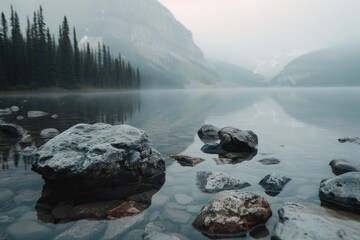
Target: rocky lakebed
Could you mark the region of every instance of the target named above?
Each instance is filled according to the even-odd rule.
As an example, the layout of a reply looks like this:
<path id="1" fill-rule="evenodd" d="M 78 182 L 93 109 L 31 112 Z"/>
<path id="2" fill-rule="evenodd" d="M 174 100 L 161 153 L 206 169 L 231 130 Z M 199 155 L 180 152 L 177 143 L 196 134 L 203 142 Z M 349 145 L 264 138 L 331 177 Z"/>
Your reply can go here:
<path id="1" fill-rule="evenodd" d="M 50 140 L 39 148 L 29 146 L 23 149 L 23 154 L 31 164 L 31 170 L 40 174 L 45 183 L 41 195 L 34 207 L 21 206 L 11 210 L 15 216 L 28 211 L 17 220 L 10 214 L 6 214 L 7 204 L 1 206 L 0 224 L 8 224 L 5 234 L 14 239 L 38 239 L 51 235 L 52 229 L 41 223 L 55 224 L 53 228 L 60 229 L 54 239 L 85 239 L 91 235 L 103 234 L 102 239 L 118 239 L 130 227 L 145 218 L 144 212 L 151 204 L 152 198 L 161 188 L 165 182 L 166 164 L 175 160 L 183 167 L 193 167 L 207 160 L 198 157 L 185 155 L 164 156 L 151 146 L 148 136 L 144 131 L 128 125 L 78 124 L 61 133 L 54 129 L 43 129 L 41 136 L 47 136 Z M 191 206 L 194 197 L 186 194 L 175 194 L 176 202 L 174 208 L 165 209 L 165 221 L 170 221 L 174 224 L 188 224 L 205 236 L 212 238 L 224 238 L 243 237 L 249 234 L 254 238 L 269 237 L 273 239 L 360 239 L 360 231 L 355 222 L 349 224 L 334 216 L 323 214 L 319 206 L 317 210 L 295 202 L 286 202 L 275 212 L 264 196 L 277 196 L 292 178 L 271 172 L 257 183 L 265 190 L 263 194 L 254 193 L 246 190 L 251 184 L 244 179 L 236 178 L 220 171 L 196 171 L 196 184 L 199 190 L 212 196 L 210 200 L 201 206 Z M 242 130 L 232 127 L 219 128 L 208 124 L 201 127 L 197 133 L 204 145 L 201 149 L 204 153 L 215 155 L 217 164 L 235 164 L 251 160 L 257 153 L 258 137 L 252 130 Z M 360 213 L 360 169 L 359 164 L 340 159 L 329 162 L 335 176 L 319 182 L 319 199 L 323 205 L 332 209 L 336 208 L 353 213 Z M 165 233 L 165 224 L 161 221 L 154 221 L 160 214 L 155 212 L 150 216 L 145 229 L 138 229 L 128 233 L 127 239 L 189 239 L 180 233 Z M 3 139 L 25 143 L 31 138 L 27 131 L 18 125 L 0 121 L 0 131 Z M 32 197 L 33 192 L 25 192 L 21 197 L 6 189 L 2 189 L 0 195 L 1 202 L 26 201 L 27 197 Z M 264 166 L 282 164 L 277 158 L 265 158 L 258 161 Z M 265 224 L 273 214 L 278 214 L 278 220 L 272 229 L 266 229 Z M 341 143 L 347 142 L 360 144 L 359 137 L 347 137 L 337 140 Z M 31 214 L 35 213 L 40 224 L 30 220 Z M 192 219 L 190 213 L 197 213 L 196 219 Z M 67 223 L 71 223 L 71 228 L 61 227 Z M 163 201 L 173 196 L 162 196 Z M 99 220 L 110 220 L 107 223 Z M 37 210 L 32 213 L 31 208 Z"/>

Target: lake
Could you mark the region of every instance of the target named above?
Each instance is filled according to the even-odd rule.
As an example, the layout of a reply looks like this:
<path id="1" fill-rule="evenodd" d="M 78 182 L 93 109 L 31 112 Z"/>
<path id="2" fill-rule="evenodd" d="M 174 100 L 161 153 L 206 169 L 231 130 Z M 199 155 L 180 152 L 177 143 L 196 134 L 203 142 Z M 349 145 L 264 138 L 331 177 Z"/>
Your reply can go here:
<path id="1" fill-rule="evenodd" d="M 128 124 L 146 131 L 154 148 L 165 155 L 184 154 L 203 158 L 207 160 L 193 167 L 184 167 L 174 161 L 168 161 L 165 182 L 152 197 L 151 205 L 133 221 L 107 220 L 68 222 L 55 224 L 43 222 L 35 207 L 42 194 L 44 183 L 40 175 L 31 171 L 31 164 L 20 152 L 26 145 L 5 142 L 0 143 L 1 156 L 0 185 L 0 239 L 24 238 L 29 239 L 63 239 L 62 232 L 77 231 L 81 239 L 106 239 L 111 229 L 116 239 L 135 239 L 142 234 L 144 229 L 152 228 L 165 233 L 173 233 L 181 239 L 208 239 L 196 230 L 191 225 L 201 207 L 214 195 L 201 192 L 196 185 L 196 172 L 206 170 L 222 172 L 248 182 L 252 185 L 242 190 L 263 195 L 271 205 L 274 214 L 265 226 L 271 232 L 278 218 L 277 211 L 287 201 L 320 206 L 318 195 L 319 184 L 322 179 L 334 176 L 328 163 L 333 159 L 345 159 L 359 162 L 360 145 L 349 143 L 338 143 L 337 138 L 349 136 L 360 136 L 360 88 L 315 88 L 293 89 L 235 89 L 213 90 L 157 90 L 122 92 L 25 94 L 12 94 L 0 95 L 0 109 L 18 105 L 19 111 L 0 117 L 4 121 L 17 124 L 30 131 L 34 141 L 27 145 L 40 146 L 47 141 L 40 136 L 41 129 L 54 128 L 63 131 L 78 123 L 91 123 L 102 122 L 112 124 Z M 216 155 L 205 154 L 200 149 L 204 144 L 197 136 L 198 129 L 205 124 L 212 124 L 219 127 L 231 126 L 245 130 L 253 130 L 259 137 L 258 154 L 250 160 L 234 164 L 218 165 L 215 160 Z M 266 194 L 258 182 L 269 173 L 276 173 L 292 178 L 280 194 L 272 197 Z M 263 165 L 258 161 L 265 158 L 277 158 L 281 163 L 274 165 Z M 34 110 L 49 113 L 46 117 L 28 118 L 27 113 Z M 263 228 L 261 235 L 248 234 L 244 239 L 261 238 L 267 239 L 270 237 Z M 338 211 L 341 217 L 360 221 L 357 216 Z M 187 199 L 186 203 L 181 201 L 181 197 Z"/>

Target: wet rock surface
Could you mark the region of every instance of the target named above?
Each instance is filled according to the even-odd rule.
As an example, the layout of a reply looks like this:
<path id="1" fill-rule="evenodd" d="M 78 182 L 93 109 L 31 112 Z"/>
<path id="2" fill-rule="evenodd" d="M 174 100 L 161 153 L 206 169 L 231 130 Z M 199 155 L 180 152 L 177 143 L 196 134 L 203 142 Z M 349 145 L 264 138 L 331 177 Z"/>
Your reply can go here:
<path id="1" fill-rule="evenodd" d="M 218 140 L 219 139 L 219 135 L 218 133 L 220 129 L 214 125 L 206 124 L 199 129 L 197 133 L 200 139 L 205 143 L 210 143 Z"/>
<path id="2" fill-rule="evenodd" d="M 283 207 L 278 210 L 279 219 L 274 228 L 271 239 L 276 240 L 301 239 L 308 240 L 316 239 L 320 240 L 351 239 L 360 239 L 360 231 L 357 227 L 347 226 L 344 224 L 349 224 L 349 221 L 339 220 L 327 214 L 320 209 L 309 209 L 306 207 L 296 203 L 285 203 Z M 353 222 L 352 225 L 357 226 L 357 222 Z"/>
<path id="3" fill-rule="evenodd" d="M 114 126 L 107 124 L 77 124 L 49 141 L 41 147 L 38 150 L 34 155 L 32 166 L 32 170 L 42 175 L 45 181 L 60 185 L 76 185 L 80 188 L 88 188 L 97 189 L 102 187 L 125 184 L 135 182 L 163 173 L 165 170 L 165 163 L 163 158 L 160 153 L 150 147 L 150 143 L 148 138 L 144 131 L 135 128 L 128 125 L 120 125 Z"/>
<path id="4" fill-rule="evenodd" d="M 274 173 L 273 173 L 264 177 L 259 183 L 265 190 L 265 194 L 266 193 L 271 196 L 275 196 L 279 194 L 287 183 L 291 180 L 290 178 Z"/>
<path id="5" fill-rule="evenodd" d="M 185 155 L 171 155 L 173 156 L 169 156 L 179 162 L 180 165 L 188 167 L 192 167 L 200 163 L 206 161 L 203 159 L 198 157 L 194 157 Z"/>
<path id="6" fill-rule="evenodd" d="M 350 172 L 328 179 L 321 180 L 319 192 L 319 197 L 322 202 L 331 206 L 335 206 L 348 211 L 360 213 L 360 172 Z"/>
<path id="7" fill-rule="evenodd" d="M 258 142 L 258 138 L 256 134 L 250 130 L 241 130 L 237 128 L 229 127 L 224 127 L 226 128 L 222 128 L 219 132 L 220 143 L 222 147 L 225 151 L 232 152 L 252 152 L 257 148 Z"/>
<path id="8" fill-rule="evenodd" d="M 339 175 L 343 174 L 347 172 L 360 172 L 360 163 L 357 163 L 342 159 L 334 159 L 336 160 L 332 160 L 329 165 L 331 166 L 332 170 L 335 175 Z"/>
<path id="9" fill-rule="evenodd" d="M 349 137 L 340 138 L 337 140 L 341 143 L 351 143 L 360 144 L 360 137 L 354 136 Z"/>
<path id="10" fill-rule="evenodd" d="M 193 226 L 204 234 L 212 237 L 225 236 L 233 236 L 242 235 L 257 225 L 263 224 L 271 217 L 272 213 L 271 209 L 267 201 L 262 197 L 253 193 L 244 192 L 231 190 L 232 191 L 223 191 L 215 195 L 201 210 L 199 214 L 193 223 Z"/>
<path id="11" fill-rule="evenodd" d="M 225 190 L 234 190 L 241 189 L 250 185 L 249 183 L 238 179 L 232 178 L 226 174 L 221 172 L 201 171 L 196 173 L 196 178 L 197 184 L 201 191 L 209 193 L 213 193 L 218 192 Z"/>

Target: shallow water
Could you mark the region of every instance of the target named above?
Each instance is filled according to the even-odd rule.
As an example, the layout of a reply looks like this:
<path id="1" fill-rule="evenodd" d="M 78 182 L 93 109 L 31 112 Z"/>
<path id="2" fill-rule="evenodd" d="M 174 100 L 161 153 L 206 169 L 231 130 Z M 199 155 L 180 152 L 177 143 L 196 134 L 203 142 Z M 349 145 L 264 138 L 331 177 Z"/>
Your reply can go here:
<path id="1" fill-rule="evenodd" d="M 145 130 L 151 139 L 153 147 L 165 155 L 184 154 L 201 157 L 207 161 L 193 167 L 183 167 L 175 162 L 168 164 L 165 184 L 152 197 L 152 204 L 134 221 L 127 220 L 126 224 L 120 220 L 110 221 L 101 220 L 88 222 L 81 221 L 59 224 L 43 223 L 34 208 L 41 195 L 43 184 L 41 176 L 31 171 L 28 161 L 19 152 L 27 145 L 0 143 L 2 169 L 0 173 L 0 239 L 11 239 L 15 237 L 22 237 L 21 232 L 28 233 L 31 225 L 32 229 L 41 228 L 35 235 L 26 235 L 26 238 L 55 238 L 70 229 L 76 229 L 76 225 L 91 226 L 87 238 L 92 239 L 108 238 L 112 228 L 125 230 L 116 232 L 116 239 L 132 239 L 140 234 L 144 229 L 153 227 L 165 233 L 178 233 L 182 239 L 208 239 L 193 228 L 191 224 L 196 217 L 199 210 L 214 194 L 204 194 L 197 188 L 195 178 L 197 171 L 206 170 L 221 171 L 252 184 L 242 190 L 258 193 L 267 199 L 273 210 L 273 216 L 266 224 L 267 229 L 271 232 L 277 219 L 277 209 L 286 201 L 319 205 L 318 192 L 320 181 L 324 178 L 334 176 L 328 163 L 333 159 L 346 159 L 352 161 L 359 161 L 360 145 L 337 142 L 338 138 L 348 136 L 360 136 L 360 88 L 316 88 L 312 89 L 244 89 L 222 90 L 188 90 L 82 93 L 19 95 L 0 95 L 0 109 L 18 105 L 20 110 L 9 115 L 0 117 L 4 121 L 18 124 L 29 131 L 34 138 L 32 144 L 38 147 L 46 141 L 40 137 L 40 131 L 45 128 L 55 128 L 62 131 L 80 122 L 87 123 L 104 122 L 112 124 L 120 124 L 125 123 Z M 259 137 L 258 154 L 251 160 L 236 164 L 217 165 L 214 159 L 218 156 L 201 153 L 200 148 L 204 145 L 195 132 L 206 122 L 221 127 L 230 126 L 254 131 Z M 278 173 L 292 179 L 278 196 L 272 197 L 267 195 L 258 183 L 264 176 L 271 173 Z M 28 118 L 26 113 L 31 110 L 40 110 L 50 114 L 39 118 Z M 280 163 L 276 165 L 263 165 L 257 161 L 269 157 L 279 159 Z M 341 216 L 357 219 L 357 217 L 339 211 Z M 185 204 L 181 201 L 182 193 L 189 202 Z M 17 120 L 17 116 L 24 116 L 24 120 Z"/>

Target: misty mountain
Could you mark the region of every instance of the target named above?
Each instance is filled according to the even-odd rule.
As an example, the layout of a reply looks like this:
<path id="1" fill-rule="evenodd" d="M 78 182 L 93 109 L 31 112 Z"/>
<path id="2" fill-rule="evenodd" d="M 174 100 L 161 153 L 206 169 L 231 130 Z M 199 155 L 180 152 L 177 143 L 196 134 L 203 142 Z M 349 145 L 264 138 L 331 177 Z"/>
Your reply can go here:
<path id="1" fill-rule="evenodd" d="M 255 73 L 245 68 L 235 65 L 219 61 L 214 61 L 210 63 L 212 67 L 218 74 L 223 79 L 222 85 L 228 87 L 234 86 L 241 87 L 262 87 L 266 86 L 265 78 L 261 75 Z"/>
<path id="2" fill-rule="evenodd" d="M 140 68 L 143 76 L 142 83 L 144 87 L 183 87 L 187 85 L 205 84 L 206 85 L 215 83 L 219 78 L 206 61 L 201 51 L 194 43 L 191 32 L 175 19 L 172 13 L 155 0 L 79 0 L 75 1 L 65 0 L 2 0 L 0 6 L 8 17 L 11 4 L 20 16 L 28 16 L 32 20 L 32 12 L 36 10 L 40 4 L 43 6 L 46 22 L 55 33 L 65 14 L 68 18 L 70 25 L 75 26 L 80 43 L 91 42 L 95 48 L 98 41 L 110 46 L 112 52 L 120 52 L 124 58 Z M 21 20 L 22 27 L 26 26 L 25 19 Z"/>
<path id="3" fill-rule="evenodd" d="M 352 44 L 348 45 L 336 46 L 323 49 L 308 53 L 297 58 L 291 62 L 276 76 L 271 80 L 271 85 L 276 86 L 305 86 L 303 87 L 312 86 L 360 86 L 360 44 Z"/>

